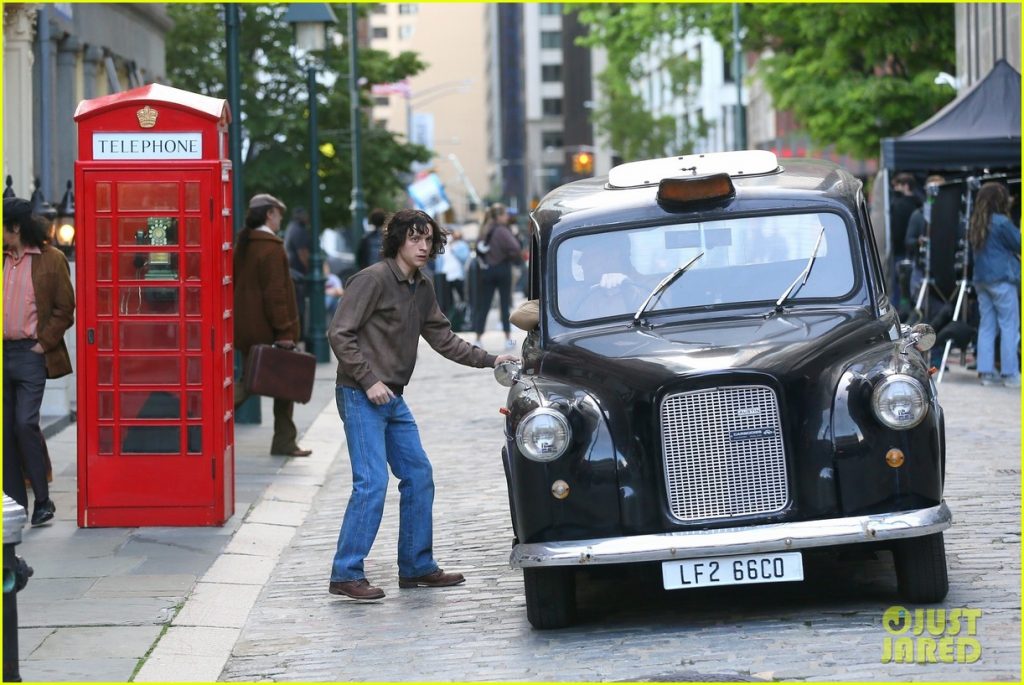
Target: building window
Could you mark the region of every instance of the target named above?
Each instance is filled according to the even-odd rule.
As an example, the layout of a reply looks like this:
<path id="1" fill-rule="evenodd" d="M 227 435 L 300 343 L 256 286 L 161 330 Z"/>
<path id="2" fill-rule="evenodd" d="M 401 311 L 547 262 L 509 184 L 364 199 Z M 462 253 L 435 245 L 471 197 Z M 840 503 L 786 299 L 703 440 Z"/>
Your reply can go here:
<path id="1" fill-rule="evenodd" d="M 562 113 L 562 98 L 546 98 L 542 100 L 542 111 L 545 116 L 560 116 Z"/>
<path id="2" fill-rule="evenodd" d="M 415 27 L 412 25 L 403 25 L 399 27 L 398 35 L 400 40 L 406 40 L 411 39 L 415 32 Z"/>
<path id="3" fill-rule="evenodd" d="M 562 66 L 559 64 L 551 64 L 549 65 L 542 65 L 541 70 L 541 80 L 544 82 L 560 82 L 562 78 Z"/>
<path id="4" fill-rule="evenodd" d="M 374 106 L 390 106 L 390 100 L 388 96 L 377 96 L 373 98 Z"/>
<path id="5" fill-rule="evenodd" d="M 388 9 L 388 5 L 383 3 L 373 5 L 372 10 L 372 14 L 387 14 Z"/>
<path id="6" fill-rule="evenodd" d="M 543 131 L 541 137 L 542 147 L 546 150 L 549 148 L 559 148 L 563 147 L 563 135 L 561 131 Z"/>
<path id="7" fill-rule="evenodd" d="M 542 31 L 540 36 L 541 40 L 541 49 L 561 49 L 561 31 Z"/>
<path id="8" fill-rule="evenodd" d="M 405 15 L 414 14 L 418 13 L 418 4 L 414 3 L 402 3 L 404 4 L 399 4 L 398 8 L 399 14 Z"/>
<path id="9" fill-rule="evenodd" d="M 381 118 L 383 119 L 376 119 L 374 122 L 375 126 L 379 128 L 386 129 L 388 125 L 388 119 Z"/>
<path id="10" fill-rule="evenodd" d="M 560 15 L 562 11 L 562 7 L 561 3 L 539 3 L 539 13 L 543 16 Z"/>
<path id="11" fill-rule="evenodd" d="M 386 39 L 388 36 L 388 27 L 372 27 L 372 38 L 377 39 Z"/>

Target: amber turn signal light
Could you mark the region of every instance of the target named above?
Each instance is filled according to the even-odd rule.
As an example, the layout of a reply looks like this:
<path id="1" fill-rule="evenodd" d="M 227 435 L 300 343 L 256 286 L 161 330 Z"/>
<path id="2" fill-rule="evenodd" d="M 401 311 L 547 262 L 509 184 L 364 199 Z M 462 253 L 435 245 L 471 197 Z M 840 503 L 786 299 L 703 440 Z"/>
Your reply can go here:
<path id="1" fill-rule="evenodd" d="M 890 467 L 895 468 L 902 466 L 905 460 L 905 455 L 899 448 L 893 448 L 888 450 L 885 456 L 885 461 Z"/>
<path id="2" fill-rule="evenodd" d="M 735 196 L 735 188 L 728 173 L 719 173 L 705 176 L 674 178 L 663 179 L 659 184 L 657 199 L 659 203 L 672 204 L 683 204 L 696 202 L 731 198 Z"/>

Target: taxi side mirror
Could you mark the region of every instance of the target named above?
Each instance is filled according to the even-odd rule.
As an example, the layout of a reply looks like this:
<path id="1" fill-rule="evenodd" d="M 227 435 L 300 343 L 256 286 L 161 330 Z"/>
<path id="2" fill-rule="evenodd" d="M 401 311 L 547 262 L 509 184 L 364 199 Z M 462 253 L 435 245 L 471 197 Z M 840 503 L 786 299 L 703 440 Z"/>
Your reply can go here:
<path id="1" fill-rule="evenodd" d="M 505 361 L 495 366 L 493 371 L 495 379 L 500 385 L 507 387 L 511 387 L 519 380 L 521 369 L 521 364 L 517 361 Z"/>

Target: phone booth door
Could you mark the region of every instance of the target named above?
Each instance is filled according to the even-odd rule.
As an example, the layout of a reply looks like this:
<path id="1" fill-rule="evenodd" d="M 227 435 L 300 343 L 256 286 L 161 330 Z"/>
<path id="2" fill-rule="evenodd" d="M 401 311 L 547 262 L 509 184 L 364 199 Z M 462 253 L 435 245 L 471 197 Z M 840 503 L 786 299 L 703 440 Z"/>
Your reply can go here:
<path id="1" fill-rule="evenodd" d="M 147 508 L 208 505 L 212 502 L 216 464 L 211 447 L 214 422 L 203 419 L 211 414 L 212 390 L 222 384 L 213 380 L 214 311 L 211 297 L 203 297 L 203 290 L 215 273 L 215 256 L 220 254 L 219 231 L 210 230 L 214 176 L 210 170 L 139 171 L 134 169 L 120 180 L 110 173 L 84 172 L 84 188 L 79 197 L 84 216 L 96 217 L 90 248 L 80 252 L 78 268 L 85 269 L 85 281 L 96 286 L 80 294 L 80 311 L 87 314 L 78 324 L 87 327 L 84 363 L 78 371 L 86 374 L 86 396 L 78 399 L 93 408 L 95 419 L 86 430 L 90 499 L 92 506 Z"/>

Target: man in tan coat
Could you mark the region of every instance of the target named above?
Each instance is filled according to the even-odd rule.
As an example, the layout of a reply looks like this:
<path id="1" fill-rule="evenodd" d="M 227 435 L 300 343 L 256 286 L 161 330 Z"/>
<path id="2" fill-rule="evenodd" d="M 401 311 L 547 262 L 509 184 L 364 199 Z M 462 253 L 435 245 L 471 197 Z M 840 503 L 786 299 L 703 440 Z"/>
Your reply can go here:
<path id="1" fill-rule="evenodd" d="M 41 404 L 47 378 L 58 378 L 71 373 L 72 369 L 64 335 L 74 320 L 75 300 L 67 260 L 60 251 L 46 243 L 45 223 L 38 217 L 32 216 L 30 202 L 20 198 L 5 198 L 3 215 L 4 233 L 3 403 L 4 407 L 4 492 L 28 509 L 25 477 L 30 481 L 35 498 L 31 522 L 33 526 L 44 524 L 54 518 L 55 506 L 49 496 L 48 481 L 49 459 L 46 443 L 39 425 Z"/>
<path id="2" fill-rule="evenodd" d="M 243 369 L 251 346 L 258 344 L 272 344 L 286 348 L 294 348 L 300 332 L 296 298 L 282 239 L 278 235 L 286 206 L 270 194 L 257 194 L 251 198 L 244 228 L 237 238 L 234 257 L 235 346 L 243 354 Z M 274 398 L 274 434 L 271 447 L 271 454 L 285 456 L 308 456 L 312 451 L 300 448 L 297 443 L 297 431 L 293 419 L 293 401 Z M 235 388 L 235 408 L 249 398 L 241 382 Z"/>

